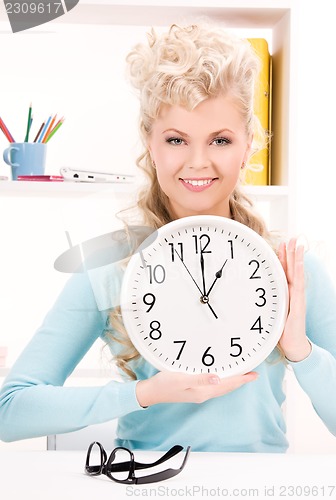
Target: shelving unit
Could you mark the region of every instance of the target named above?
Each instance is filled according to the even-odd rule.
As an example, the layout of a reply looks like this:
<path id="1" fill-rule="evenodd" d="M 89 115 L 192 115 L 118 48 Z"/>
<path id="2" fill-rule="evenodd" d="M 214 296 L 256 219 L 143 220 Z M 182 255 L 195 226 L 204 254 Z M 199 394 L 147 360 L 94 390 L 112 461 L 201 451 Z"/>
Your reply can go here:
<path id="1" fill-rule="evenodd" d="M 297 64 L 295 38 L 295 28 L 297 24 L 298 10 L 298 0 L 275 0 L 271 2 L 262 0 L 188 0 L 130 0 L 123 2 L 116 0 L 81 0 L 77 6 L 68 13 L 45 26 L 52 27 L 55 33 L 69 33 L 73 30 L 89 30 L 97 26 L 102 28 L 111 27 L 111 33 L 115 28 L 128 30 L 134 27 L 144 27 L 144 33 L 150 26 L 163 27 L 173 23 L 182 24 L 191 23 L 200 20 L 208 20 L 229 29 L 245 30 L 247 34 L 251 30 L 267 30 L 271 31 L 273 96 L 272 107 L 272 136 L 271 159 L 272 171 L 271 186 L 266 188 L 252 187 L 246 188 L 254 200 L 266 201 L 278 212 L 280 202 L 282 211 L 281 228 L 289 234 L 295 234 L 296 193 L 295 154 L 295 73 Z M 56 184 L 52 183 L 42 186 L 33 185 L 29 186 L 5 185 L 0 182 L 0 196 L 18 195 L 23 196 L 78 196 L 98 191 L 102 197 L 105 191 L 104 186 L 90 185 L 71 186 L 67 183 Z M 7 15 L 1 10 L 0 21 Z M 46 27 L 35 28 L 42 31 Z"/>

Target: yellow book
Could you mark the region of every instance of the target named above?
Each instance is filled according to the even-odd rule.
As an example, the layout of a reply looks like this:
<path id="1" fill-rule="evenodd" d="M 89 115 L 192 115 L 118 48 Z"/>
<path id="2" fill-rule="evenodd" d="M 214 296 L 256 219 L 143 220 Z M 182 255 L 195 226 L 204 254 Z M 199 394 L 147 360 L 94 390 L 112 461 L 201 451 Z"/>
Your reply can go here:
<path id="1" fill-rule="evenodd" d="M 260 58 L 262 65 L 259 77 L 255 91 L 254 112 L 259 119 L 262 126 L 267 132 L 270 132 L 270 109 L 271 87 L 271 58 L 269 53 L 268 44 L 266 40 L 262 38 L 248 38 L 249 41 Z M 246 171 L 245 183 L 251 185 L 268 185 L 270 182 L 270 161 L 269 146 L 252 155 L 249 162 L 249 167 Z"/>

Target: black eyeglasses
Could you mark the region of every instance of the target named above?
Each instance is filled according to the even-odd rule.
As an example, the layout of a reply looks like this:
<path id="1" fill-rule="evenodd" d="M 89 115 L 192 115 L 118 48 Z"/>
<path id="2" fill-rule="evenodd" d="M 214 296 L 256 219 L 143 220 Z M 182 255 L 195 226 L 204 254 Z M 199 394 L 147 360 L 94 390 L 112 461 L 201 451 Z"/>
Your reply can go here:
<path id="1" fill-rule="evenodd" d="M 181 467 L 177 469 L 167 469 L 150 475 L 135 477 L 135 471 L 149 468 L 157 466 L 165 462 L 182 451 L 183 447 L 179 445 L 175 445 L 160 458 L 152 463 L 146 463 L 136 462 L 132 451 L 123 447 L 116 447 L 111 453 L 108 459 L 106 451 L 99 442 L 94 442 L 89 445 L 85 467 L 85 473 L 91 476 L 105 475 L 115 482 L 126 484 L 143 484 L 161 481 L 168 479 L 180 473 L 183 469 L 187 461 L 190 451 L 190 446 L 187 447 L 186 452 Z M 93 456 L 94 454 L 99 465 L 91 465 L 94 460 Z M 98 450 L 99 451 L 98 460 L 96 457 Z"/>

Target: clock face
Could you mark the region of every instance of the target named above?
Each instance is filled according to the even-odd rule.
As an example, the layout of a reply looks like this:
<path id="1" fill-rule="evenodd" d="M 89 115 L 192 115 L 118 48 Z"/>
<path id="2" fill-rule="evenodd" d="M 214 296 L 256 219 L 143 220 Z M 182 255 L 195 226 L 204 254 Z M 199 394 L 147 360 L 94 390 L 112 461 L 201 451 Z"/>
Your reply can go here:
<path id="1" fill-rule="evenodd" d="M 202 215 L 179 219 L 160 228 L 156 233 L 156 239 L 150 236 L 130 260 L 124 275 L 121 293 L 121 307 L 124 324 L 133 343 L 142 356 L 159 370 L 170 370 L 191 373 L 211 372 L 225 377 L 247 372 L 253 369 L 265 359 L 275 347 L 283 331 L 288 307 L 288 287 L 283 269 L 274 251 L 266 241 L 247 226 L 223 217 Z"/>

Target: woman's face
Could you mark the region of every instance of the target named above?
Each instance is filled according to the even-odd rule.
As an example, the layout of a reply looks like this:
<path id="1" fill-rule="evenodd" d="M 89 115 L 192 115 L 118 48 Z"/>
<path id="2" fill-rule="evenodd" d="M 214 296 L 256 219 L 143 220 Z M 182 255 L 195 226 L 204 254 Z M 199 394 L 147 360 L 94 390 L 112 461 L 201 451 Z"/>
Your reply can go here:
<path id="1" fill-rule="evenodd" d="M 179 106 L 165 106 L 162 110 L 158 119 L 154 122 L 148 142 L 151 157 L 156 166 L 157 177 L 162 190 L 169 197 L 170 209 L 177 218 L 193 215 L 202 214 L 220 215 L 230 217 L 229 200 L 230 196 L 236 185 L 243 162 L 247 161 L 251 145 L 251 137 L 247 136 L 245 124 L 233 101 L 230 96 L 221 96 L 214 98 L 210 98 L 204 101 L 191 111 Z"/>

